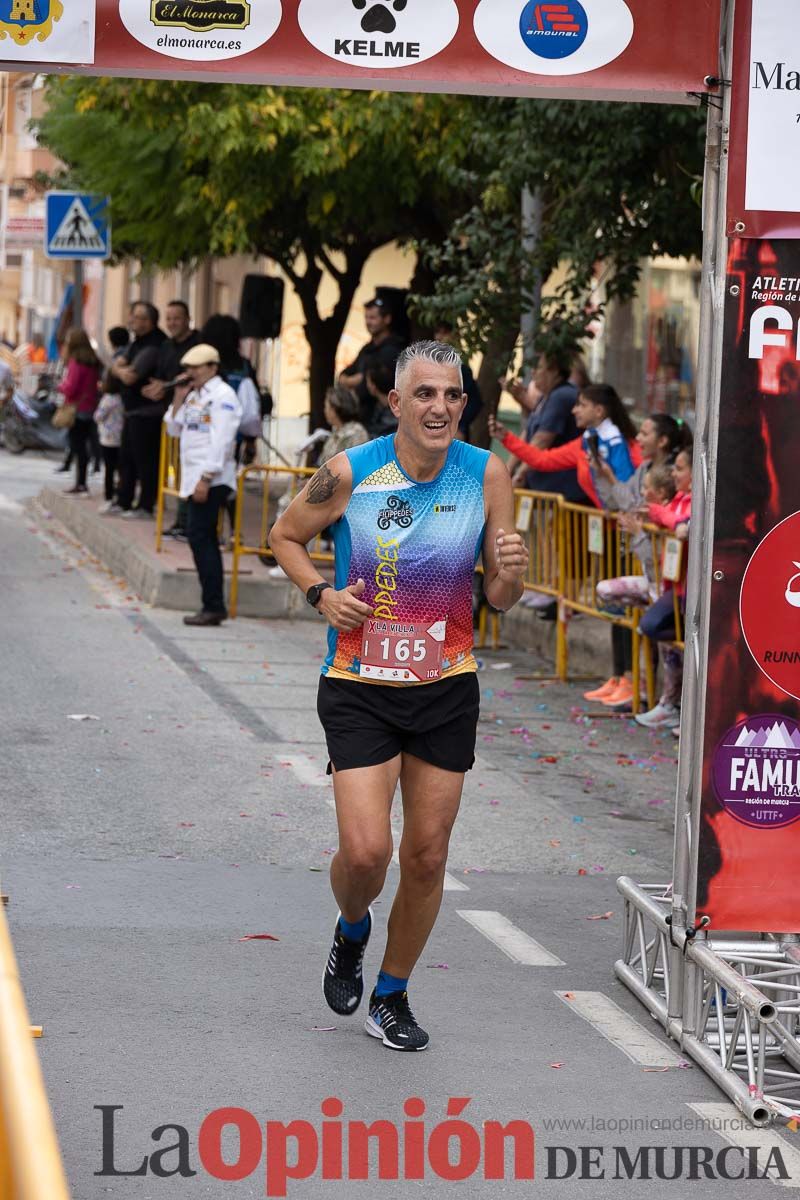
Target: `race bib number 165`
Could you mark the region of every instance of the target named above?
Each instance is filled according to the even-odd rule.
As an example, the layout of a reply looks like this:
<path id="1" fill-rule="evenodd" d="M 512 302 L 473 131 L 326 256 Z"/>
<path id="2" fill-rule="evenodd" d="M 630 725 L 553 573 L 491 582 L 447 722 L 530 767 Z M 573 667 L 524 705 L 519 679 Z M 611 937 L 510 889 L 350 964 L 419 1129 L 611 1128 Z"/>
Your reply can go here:
<path id="1" fill-rule="evenodd" d="M 404 622 L 370 618 L 364 623 L 360 662 L 360 676 L 390 683 L 417 683 L 440 679 L 446 627 L 446 621 L 440 621 L 430 625 L 426 622 Z"/>

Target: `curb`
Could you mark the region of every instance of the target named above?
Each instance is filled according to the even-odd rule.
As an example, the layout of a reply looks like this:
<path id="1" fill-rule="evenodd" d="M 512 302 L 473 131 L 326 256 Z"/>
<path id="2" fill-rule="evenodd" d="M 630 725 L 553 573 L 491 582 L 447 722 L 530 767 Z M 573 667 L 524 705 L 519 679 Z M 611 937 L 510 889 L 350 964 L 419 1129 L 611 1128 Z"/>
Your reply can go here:
<path id="1" fill-rule="evenodd" d="M 169 569 L 161 565 L 154 551 L 146 551 L 129 540 L 116 522 L 108 520 L 60 492 L 46 486 L 29 506 L 40 518 L 48 514 L 54 517 L 113 572 L 125 579 L 144 602 L 156 607 L 192 612 L 200 608 L 200 587 L 194 571 Z M 240 577 L 238 614 L 244 617 L 319 620 L 297 589 L 287 581 L 245 575 Z M 610 673 L 610 635 L 605 622 L 586 618 L 570 621 L 568 635 L 570 673 L 607 678 Z M 501 639 L 534 654 L 548 665 L 555 662 L 556 623 L 541 621 L 531 609 L 518 606 L 503 617 Z M 226 576 L 226 594 L 230 585 L 230 576 Z M 485 651 L 475 651 L 481 657 Z"/>
<path id="2" fill-rule="evenodd" d="M 194 571 L 174 569 L 160 565 L 155 551 L 148 552 L 129 540 L 116 522 L 103 518 L 78 502 L 47 486 L 29 503 L 32 510 L 40 519 L 48 515 L 56 519 L 114 573 L 124 578 L 143 601 L 151 606 L 188 612 L 197 611 L 201 606 L 200 586 Z M 289 581 L 242 576 L 239 583 L 239 615 L 249 617 L 319 619 L 309 608 L 298 591 Z M 230 575 L 225 575 L 226 594 L 230 586 Z"/>

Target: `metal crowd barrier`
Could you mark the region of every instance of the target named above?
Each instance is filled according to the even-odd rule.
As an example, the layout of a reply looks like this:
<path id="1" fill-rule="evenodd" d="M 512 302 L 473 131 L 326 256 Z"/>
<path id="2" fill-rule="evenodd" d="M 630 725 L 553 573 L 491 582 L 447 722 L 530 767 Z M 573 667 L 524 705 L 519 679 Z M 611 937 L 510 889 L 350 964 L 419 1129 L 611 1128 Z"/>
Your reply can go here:
<path id="1" fill-rule="evenodd" d="M 562 615 L 573 612 L 595 617 L 630 631 L 632 639 L 632 667 L 633 711 L 637 713 L 639 706 L 641 675 L 641 637 L 639 626 L 642 608 L 631 606 L 603 608 L 598 601 L 597 586 L 600 581 L 625 576 L 639 576 L 643 574 L 640 562 L 630 548 L 630 540 L 619 527 L 616 514 L 563 501 L 561 505 L 563 528 L 563 550 L 560 577 Z M 654 683 L 648 652 L 646 666 L 649 701 L 652 708 L 654 701 Z"/>
<path id="2" fill-rule="evenodd" d="M 268 543 L 268 532 L 280 513 L 302 489 L 307 479 L 315 473 L 315 468 L 293 467 L 254 464 L 241 469 L 238 479 L 234 531 L 232 572 L 229 605 L 230 616 L 235 617 L 237 613 L 240 570 L 242 557 L 256 555 L 263 563 L 276 562 Z M 325 549 L 326 541 L 320 533 L 308 547 L 312 560 L 331 565 L 335 559 L 332 550 Z M 245 527 L 245 497 L 248 493 L 258 498 L 258 522 L 253 530 Z"/>
<path id="3" fill-rule="evenodd" d="M 156 510 L 156 551 L 161 552 L 162 543 L 165 497 L 169 495 L 179 500 L 180 478 L 180 438 L 170 437 L 165 426 L 162 422 L 159 467 L 159 481 Z"/>
<path id="4" fill-rule="evenodd" d="M 628 606 L 615 611 L 599 606 L 596 584 L 607 578 L 644 575 L 640 562 L 630 548 L 630 538 L 619 529 L 616 514 L 567 502 L 560 495 L 517 489 L 515 493 L 515 526 L 525 540 L 530 555 L 524 589 L 552 596 L 558 605 L 555 674 L 565 682 L 568 677 L 568 614 L 577 612 L 628 629 L 631 635 L 634 712 L 639 708 L 642 637 L 638 630 L 643 608 Z M 275 561 L 267 541 L 272 524 L 314 473 L 314 468 L 254 465 L 241 469 L 238 479 L 229 610 L 236 617 L 242 559 L 255 555 L 266 565 Z M 683 544 L 668 531 L 648 526 L 658 590 L 669 580 L 673 585 L 676 636 L 672 644 L 683 647 L 683 623 L 680 582 L 683 571 Z M 164 435 L 162 442 L 162 468 L 159 501 L 159 519 L 163 508 L 162 493 L 176 495 L 179 479 L 172 439 Z M 329 565 L 334 561 L 332 549 L 320 534 L 308 548 L 313 560 Z M 655 676 L 650 648 L 644 656 L 648 701 L 655 704 Z M 478 646 L 484 646 L 490 610 L 482 604 L 478 624 Z M 256 498 L 255 512 L 249 503 L 245 512 L 245 496 Z M 493 642 L 497 645 L 498 625 L 492 621 Z"/>
<path id="5" fill-rule="evenodd" d="M 39 1061 L 32 1042 L 31 1028 L 10 935 L 2 906 L 0 904 L 0 1200 L 70 1200 Z"/>

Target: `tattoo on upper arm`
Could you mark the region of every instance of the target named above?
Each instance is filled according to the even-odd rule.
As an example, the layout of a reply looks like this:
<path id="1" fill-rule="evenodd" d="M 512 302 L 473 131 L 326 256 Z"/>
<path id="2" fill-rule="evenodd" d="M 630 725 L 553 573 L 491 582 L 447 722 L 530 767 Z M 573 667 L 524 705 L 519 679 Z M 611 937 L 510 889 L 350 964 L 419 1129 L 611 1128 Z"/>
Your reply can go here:
<path id="1" fill-rule="evenodd" d="M 340 481 L 339 477 L 331 472 L 327 465 L 323 465 L 311 479 L 308 485 L 306 495 L 306 502 L 310 504 L 321 504 L 327 502 L 332 496 Z"/>

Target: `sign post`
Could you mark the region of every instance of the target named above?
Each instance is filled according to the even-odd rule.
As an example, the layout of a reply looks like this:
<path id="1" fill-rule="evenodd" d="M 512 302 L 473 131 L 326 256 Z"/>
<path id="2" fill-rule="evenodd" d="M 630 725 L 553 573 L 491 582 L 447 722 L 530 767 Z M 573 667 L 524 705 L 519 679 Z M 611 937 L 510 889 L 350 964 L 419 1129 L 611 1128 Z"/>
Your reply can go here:
<path id="1" fill-rule="evenodd" d="M 51 191 L 46 194 L 46 212 L 44 236 L 44 251 L 47 258 L 74 261 L 73 326 L 80 328 L 83 322 L 84 260 L 89 258 L 107 260 L 111 254 L 110 197 L 62 191 Z"/>

